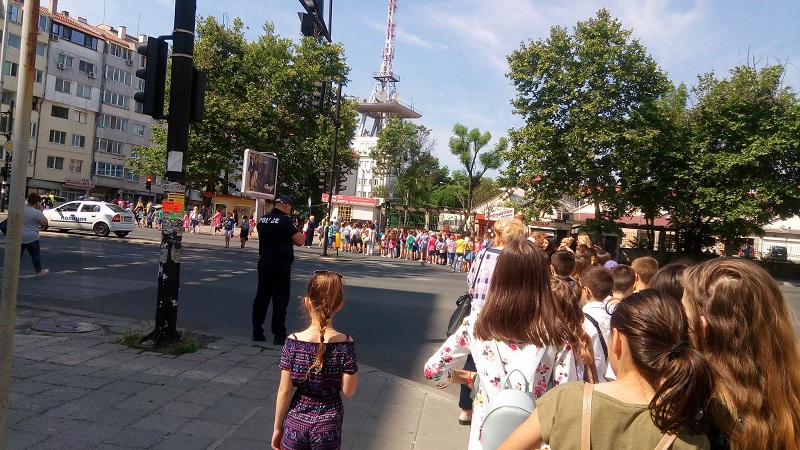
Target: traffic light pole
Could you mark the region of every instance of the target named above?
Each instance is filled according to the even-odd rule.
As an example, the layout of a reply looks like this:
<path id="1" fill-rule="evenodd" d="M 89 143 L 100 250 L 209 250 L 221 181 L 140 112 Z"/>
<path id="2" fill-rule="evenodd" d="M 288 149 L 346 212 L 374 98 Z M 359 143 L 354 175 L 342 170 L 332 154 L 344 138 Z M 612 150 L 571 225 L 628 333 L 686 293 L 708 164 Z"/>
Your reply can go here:
<path id="1" fill-rule="evenodd" d="M 176 0 L 175 7 L 170 97 L 168 115 L 167 158 L 166 177 L 167 183 L 176 183 L 185 187 L 185 156 L 188 150 L 191 112 L 192 86 L 193 69 L 193 62 L 196 0 Z M 142 339 L 142 342 L 153 340 L 155 348 L 181 341 L 176 327 L 180 278 L 180 266 L 182 250 L 182 216 L 167 217 L 167 212 L 162 212 L 162 236 L 158 275 L 157 298 L 157 305 L 154 330 Z"/>
<path id="2" fill-rule="evenodd" d="M 338 132 L 341 125 L 340 117 L 342 85 L 340 81 L 337 88 L 337 95 L 336 114 L 333 120 L 334 127 L 333 154 L 330 169 L 331 177 L 331 181 L 328 192 L 327 213 L 328 219 L 323 233 L 324 235 L 325 243 L 323 247 L 323 256 L 328 256 L 328 234 L 332 219 L 332 201 L 335 185 L 338 181 L 335 177 L 334 178 L 337 156 Z"/>

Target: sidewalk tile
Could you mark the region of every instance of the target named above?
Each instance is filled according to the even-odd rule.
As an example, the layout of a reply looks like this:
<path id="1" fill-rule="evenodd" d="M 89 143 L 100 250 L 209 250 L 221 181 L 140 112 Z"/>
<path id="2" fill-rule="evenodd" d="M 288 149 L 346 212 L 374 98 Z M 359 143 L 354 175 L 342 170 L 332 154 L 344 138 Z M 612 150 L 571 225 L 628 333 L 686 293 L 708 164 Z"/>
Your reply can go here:
<path id="1" fill-rule="evenodd" d="M 232 427 L 229 424 L 210 421 L 195 418 L 191 420 L 179 430 L 177 434 L 184 434 L 197 437 L 211 438 L 212 442 L 216 440 L 220 436 L 224 435 Z"/>
<path id="2" fill-rule="evenodd" d="M 58 353 L 47 350 L 43 350 L 39 348 L 35 348 L 33 349 L 28 349 L 27 351 L 21 352 L 18 356 L 24 359 L 36 361 L 45 361 L 60 355 Z"/>
<path id="3" fill-rule="evenodd" d="M 29 395 L 34 395 L 53 388 L 52 384 L 37 381 L 29 379 L 24 380 L 12 380 L 10 387 L 11 392 Z"/>
<path id="4" fill-rule="evenodd" d="M 9 409 L 8 416 L 8 426 L 11 427 L 16 424 L 33 416 L 37 414 L 32 411 L 20 409 L 15 407 L 16 403 L 12 401 Z"/>
<path id="5" fill-rule="evenodd" d="M 11 429 L 9 429 L 6 436 L 6 450 L 23 450 L 31 448 L 36 444 L 45 440 L 48 436 L 44 435 Z"/>
<path id="6" fill-rule="evenodd" d="M 159 432 L 127 427 L 112 436 L 104 439 L 102 443 L 107 444 L 111 444 L 134 447 L 135 448 L 151 448 L 164 440 L 165 438 L 164 434 Z"/>
<path id="7" fill-rule="evenodd" d="M 150 387 L 147 384 L 130 381 L 118 380 L 100 388 L 101 391 L 128 394 L 132 395 L 140 392 Z"/>
<path id="8" fill-rule="evenodd" d="M 51 399 L 63 402 L 69 402 L 85 396 L 93 391 L 87 389 L 72 387 L 67 387 L 59 386 L 34 396 L 34 398 Z"/>
<path id="9" fill-rule="evenodd" d="M 29 450 L 84 450 L 91 447 L 93 443 L 85 440 L 65 439 L 59 436 L 51 437 L 29 448 Z"/>
<path id="10" fill-rule="evenodd" d="M 202 412 L 198 417 L 199 419 L 206 420 L 218 423 L 225 423 L 233 425 L 237 423 L 258 407 L 263 405 L 262 401 L 231 397 L 225 397 L 211 407 Z"/>
<path id="11" fill-rule="evenodd" d="M 196 403 L 180 402 L 182 401 L 171 401 L 155 411 L 156 414 L 166 415 L 186 418 L 189 419 L 197 417 L 206 410 L 209 406 Z"/>
<path id="12" fill-rule="evenodd" d="M 79 375 L 67 374 L 62 370 L 48 372 L 37 377 L 31 379 L 31 381 L 46 383 L 53 385 L 61 386 L 66 384 L 80 377 Z"/>
<path id="13" fill-rule="evenodd" d="M 63 404 L 63 402 L 49 398 L 40 398 L 28 397 L 15 405 L 15 407 L 26 410 L 35 412 L 40 414 L 57 407 Z"/>
<path id="14" fill-rule="evenodd" d="M 94 416 L 127 398 L 128 394 L 99 391 L 95 391 L 90 395 L 88 395 L 48 410 L 46 416 L 58 417 L 83 420 Z"/>
<path id="15" fill-rule="evenodd" d="M 213 437 L 197 436 L 189 435 L 181 433 L 175 433 L 170 435 L 159 444 L 154 447 L 154 450 L 190 450 L 205 449 L 217 439 Z"/>
<path id="16" fill-rule="evenodd" d="M 240 345 L 230 350 L 230 353 L 246 355 L 255 355 L 259 354 L 262 350 L 261 346 L 244 345 Z"/>
<path id="17" fill-rule="evenodd" d="M 224 374 L 216 377 L 209 381 L 223 383 L 240 386 L 245 384 L 250 379 L 247 377 L 233 376 Z"/>
<path id="18" fill-rule="evenodd" d="M 103 409 L 86 419 L 89 422 L 121 425 L 126 426 L 130 425 L 140 420 L 146 416 L 146 412 L 139 412 L 128 409 L 122 409 L 115 406 L 111 406 Z"/>
<path id="19" fill-rule="evenodd" d="M 230 437 L 222 442 L 215 450 L 251 450 L 269 448 L 269 442 L 245 439 L 237 437 Z"/>
<path id="20" fill-rule="evenodd" d="M 110 384 L 112 380 L 108 378 L 97 377 L 89 375 L 85 375 L 72 380 L 66 383 L 66 386 L 76 387 L 87 388 L 95 390 L 106 385 Z"/>
<path id="21" fill-rule="evenodd" d="M 175 415 L 161 414 L 157 411 L 156 413 L 148 415 L 132 425 L 133 428 L 141 429 L 160 433 L 164 435 L 168 435 L 175 432 L 186 424 L 191 419 L 187 417 L 182 417 Z"/>
<path id="22" fill-rule="evenodd" d="M 184 392 L 177 389 L 160 386 L 151 386 L 146 389 L 119 403 L 117 406 L 124 409 L 130 409 L 137 411 L 152 412 L 169 402 L 182 393 Z"/>

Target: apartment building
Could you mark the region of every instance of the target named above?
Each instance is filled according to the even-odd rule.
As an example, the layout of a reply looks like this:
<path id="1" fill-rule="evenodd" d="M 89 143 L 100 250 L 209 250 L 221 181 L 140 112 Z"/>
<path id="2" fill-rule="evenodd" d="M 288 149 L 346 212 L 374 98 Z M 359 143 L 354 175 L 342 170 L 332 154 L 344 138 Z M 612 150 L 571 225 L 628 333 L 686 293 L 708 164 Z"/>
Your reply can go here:
<path id="1" fill-rule="evenodd" d="M 374 198 L 376 188 L 388 184 L 387 177 L 376 172 L 376 162 L 370 155 L 371 152 L 377 145 L 378 138 L 371 136 L 358 136 L 353 139 L 353 150 L 358 156 L 358 165 L 354 182 L 355 186 L 355 197 Z"/>
<path id="2" fill-rule="evenodd" d="M 135 71 L 146 63 L 144 58 L 135 51 L 137 43 L 147 38 L 129 36 L 124 25 L 116 29 L 107 25 L 92 26 L 82 17 L 73 18 L 67 11 L 57 12 L 58 0 L 50 0 L 49 9 L 42 7 L 40 13 L 34 93 L 27 187 L 29 192 L 53 193 L 71 200 L 82 195 L 96 196 L 108 201 L 120 199 L 132 201 L 161 195 L 159 178 L 154 179 L 152 193 L 145 189 L 144 180 L 133 174 L 125 163 L 134 155 L 134 147 L 150 145 L 150 125 L 156 122 L 142 112 L 142 108 L 132 97 L 141 87 Z M 2 111 L 6 111 L 16 96 L 18 65 L 21 39 L 22 5 L 13 1 L 9 10 L 9 26 L 2 80 L 3 104 Z"/>

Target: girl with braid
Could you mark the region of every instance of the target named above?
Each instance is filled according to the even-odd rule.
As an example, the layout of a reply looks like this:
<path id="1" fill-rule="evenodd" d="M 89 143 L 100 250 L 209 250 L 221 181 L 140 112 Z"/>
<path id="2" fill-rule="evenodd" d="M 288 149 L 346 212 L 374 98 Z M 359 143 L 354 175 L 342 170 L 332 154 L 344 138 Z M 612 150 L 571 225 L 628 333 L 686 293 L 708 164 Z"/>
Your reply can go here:
<path id="1" fill-rule="evenodd" d="M 350 336 L 336 331 L 332 325 L 333 316 L 343 308 L 343 289 L 342 276 L 336 272 L 316 271 L 308 284 L 306 294 L 302 299 L 310 317 L 311 326 L 286 338 L 280 361 L 281 375 L 277 396 L 274 428 L 271 445 L 273 449 L 299 449 L 332 450 L 341 448 L 341 436 L 344 411 L 340 392 L 349 398 L 354 395 L 358 382 L 356 358 L 354 343 Z"/>

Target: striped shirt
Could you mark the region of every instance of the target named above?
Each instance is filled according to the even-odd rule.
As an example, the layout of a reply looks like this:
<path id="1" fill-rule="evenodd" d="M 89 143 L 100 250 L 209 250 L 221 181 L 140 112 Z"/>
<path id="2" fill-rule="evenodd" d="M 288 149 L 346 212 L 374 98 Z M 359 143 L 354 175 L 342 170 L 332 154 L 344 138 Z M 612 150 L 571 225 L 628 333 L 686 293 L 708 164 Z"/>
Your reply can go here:
<path id="1" fill-rule="evenodd" d="M 490 284 L 497 260 L 500 254 L 501 250 L 490 248 L 478 252 L 467 276 L 467 280 L 469 292 L 472 296 L 471 308 L 473 313 L 481 310 L 486 300 Z M 476 281 L 473 288 L 473 279 Z"/>

